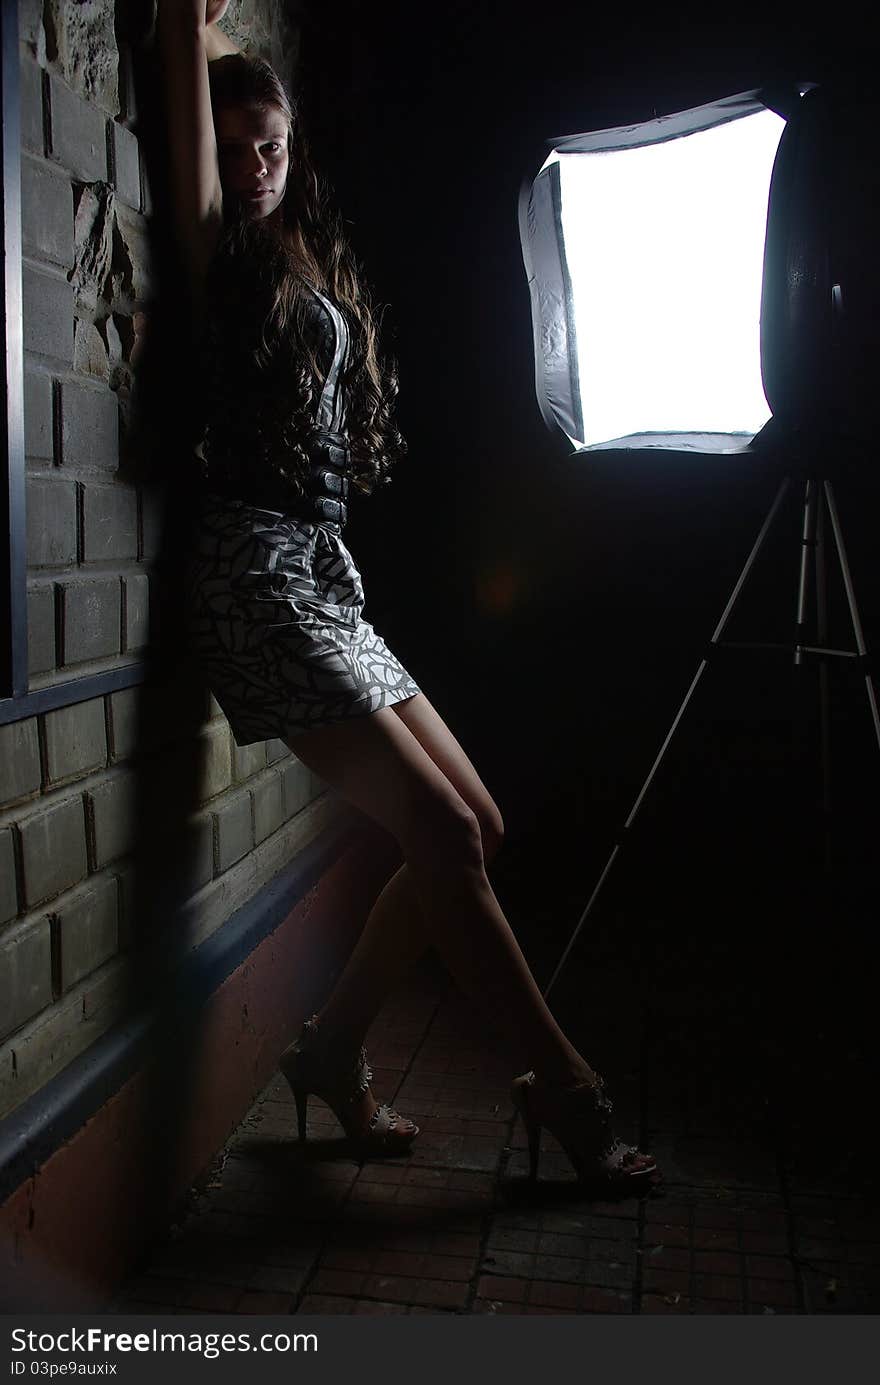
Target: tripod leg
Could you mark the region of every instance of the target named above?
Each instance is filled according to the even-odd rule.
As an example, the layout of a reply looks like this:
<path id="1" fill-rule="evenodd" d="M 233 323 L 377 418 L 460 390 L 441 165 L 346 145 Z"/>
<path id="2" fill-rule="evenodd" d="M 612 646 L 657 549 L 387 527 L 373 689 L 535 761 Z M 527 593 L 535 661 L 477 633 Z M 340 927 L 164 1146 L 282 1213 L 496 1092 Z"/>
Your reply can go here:
<path id="1" fill-rule="evenodd" d="M 858 654 L 863 661 L 867 661 L 867 652 L 841 527 L 831 481 L 824 481 L 825 495 L 844 583 Z M 866 667 L 865 674 L 866 692 L 878 746 L 880 750 L 880 713 L 878 707 L 876 692 L 870 670 Z"/>
<path id="2" fill-rule="evenodd" d="M 830 879 L 832 870 L 832 844 L 831 821 L 832 802 L 831 781 L 831 727 L 828 662 L 826 657 L 820 656 L 818 671 L 820 722 L 820 748 L 822 775 L 823 843 L 826 879 Z M 820 502 L 817 517 L 815 559 L 817 628 L 817 644 L 821 647 L 827 646 L 828 635 L 827 586 L 827 561 L 825 541 L 825 508 Z"/>
<path id="3" fill-rule="evenodd" d="M 583 912 L 543 993 L 545 1000 L 558 977 L 573 947 L 596 902 L 621 848 L 625 834 L 633 824 L 670 744 L 708 664 L 708 654 L 701 662 L 697 671 L 620 833 L 620 837 L 615 845 Z M 719 643 L 739 596 L 757 558 L 790 485 L 790 478 L 786 477 L 781 483 L 771 506 L 710 641 L 710 650 Z"/>
<path id="4" fill-rule="evenodd" d="M 804 668 L 804 649 L 809 640 L 808 618 L 811 555 L 816 593 L 816 639 L 819 647 L 827 645 L 827 598 L 824 535 L 824 502 L 817 481 L 809 477 L 805 484 L 804 507 L 798 589 L 794 661 L 795 668 Z M 818 672 L 820 719 L 820 759 L 822 774 L 822 835 L 825 875 L 830 875 L 831 865 L 830 809 L 830 726 L 828 669 L 826 659 L 820 655 Z"/>
<path id="5" fill-rule="evenodd" d="M 809 581 L 809 555 L 815 546 L 816 514 L 816 483 L 809 478 L 806 483 L 799 577 L 794 660 L 796 667 L 803 663 L 803 646 L 806 641 L 806 621 Z"/>

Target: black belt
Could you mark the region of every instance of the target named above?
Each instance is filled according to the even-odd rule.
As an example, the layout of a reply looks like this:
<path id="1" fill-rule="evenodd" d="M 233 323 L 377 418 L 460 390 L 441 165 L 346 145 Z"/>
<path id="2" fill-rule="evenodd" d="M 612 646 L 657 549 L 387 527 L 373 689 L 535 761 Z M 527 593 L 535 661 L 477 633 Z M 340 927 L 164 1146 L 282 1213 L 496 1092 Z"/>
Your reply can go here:
<path id="1" fill-rule="evenodd" d="M 261 478 L 248 485 L 246 493 L 235 497 L 258 507 L 277 510 L 294 518 L 314 523 L 332 523 L 341 527 L 348 521 L 347 503 L 349 488 L 350 449 L 346 435 L 326 430 L 316 430 L 303 444 L 309 460 L 309 469 L 304 480 L 304 495 L 294 498 L 281 478 Z"/>
<path id="2" fill-rule="evenodd" d="M 332 522 L 343 526 L 347 520 L 347 502 L 350 484 L 348 474 L 350 466 L 350 451 L 347 439 L 343 435 L 324 430 L 310 437 L 305 449 L 310 461 L 310 468 L 306 479 L 304 499 L 297 505 L 296 516 L 316 522 Z"/>

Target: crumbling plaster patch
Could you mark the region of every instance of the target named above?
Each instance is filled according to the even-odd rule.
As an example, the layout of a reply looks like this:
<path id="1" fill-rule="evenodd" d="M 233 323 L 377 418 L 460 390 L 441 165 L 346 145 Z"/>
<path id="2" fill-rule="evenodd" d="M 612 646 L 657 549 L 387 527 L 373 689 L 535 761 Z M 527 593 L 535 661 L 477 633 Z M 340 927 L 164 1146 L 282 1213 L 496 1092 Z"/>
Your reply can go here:
<path id="1" fill-rule="evenodd" d="M 59 73 L 73 90 L 113 115 L 119 113 L 119 85 L 118 80 L 119 58 L 115 29 L 115 0 L 43 0 L 42 13 L 46 65 Z"/>

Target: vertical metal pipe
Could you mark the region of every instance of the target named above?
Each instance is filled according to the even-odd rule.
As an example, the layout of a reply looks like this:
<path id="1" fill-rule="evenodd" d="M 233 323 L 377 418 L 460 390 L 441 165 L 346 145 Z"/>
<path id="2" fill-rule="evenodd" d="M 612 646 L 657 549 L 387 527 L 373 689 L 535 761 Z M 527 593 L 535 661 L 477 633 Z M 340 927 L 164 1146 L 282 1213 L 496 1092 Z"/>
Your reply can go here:
<path id="1" fill-rule="evenodd" d="M 2 291 L 0 299 L 4 361 L 3 376 L 3 427 L 0 502 L 0 697 L 21 696 L 28 690 L 23 372 L 23 320 L 22 305 L 20 55 L 17 0 L 4 0 L 0 9 L 0 104 L 2 108 L 2 135 L 0 139 L 0 233 L 2 237 Z"/>

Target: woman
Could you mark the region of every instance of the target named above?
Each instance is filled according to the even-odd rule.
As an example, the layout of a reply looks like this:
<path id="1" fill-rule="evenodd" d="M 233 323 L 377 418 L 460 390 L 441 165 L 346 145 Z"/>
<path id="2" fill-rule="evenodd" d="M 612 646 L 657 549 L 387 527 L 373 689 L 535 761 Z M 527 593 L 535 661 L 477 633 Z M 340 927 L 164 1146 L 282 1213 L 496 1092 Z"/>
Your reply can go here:
<path id="1" fill-rule="evenodd" d="M 538 989 L 485 874 L 503 836 L 500 814 L 473 766 L 428 699 L 362 615 L 363 591 L 357 568 L 341 537 L 349 485 L 369 493 L 404 450 L 390 413 L 397 382 L 378 363 L 369 305 L 336 215 L 327 212 L 284 88 L 267 64 L 244 58 L 216 26 L 229 0 L 159 0 L 158 33 L 165 72 L 176 230 L 203 330 L 207 410 L 200 519 L 190 581 L 195 649 L 239 745 L 278 736 L 322 779 L 394 835 L 405 861 L 383 890 L 332 994 L 279 1061 L 295 1093 L 302 1139 L 309 1091 L 327 1101 L 361 1154 L 406 1152 L 419 1127 L 374 1099 L 362 1039 L 387 994 L 429 944 L 435 947 L 464 993 L 477 1004 L 510 1059 L 529 1070 L 513 1083 L 512 1097 L 529 1131 L 531 1177 L 536 1176 L 539 1129 L 545 1124 L 564 1147 L 580 1177 L 627 1189 L 645 1186 L 657 1168 L 653 1158 L 614 1139 L 603 1083 L 558 1027 Z"/>

